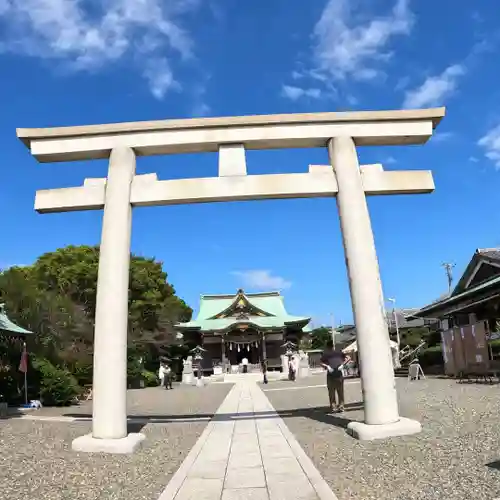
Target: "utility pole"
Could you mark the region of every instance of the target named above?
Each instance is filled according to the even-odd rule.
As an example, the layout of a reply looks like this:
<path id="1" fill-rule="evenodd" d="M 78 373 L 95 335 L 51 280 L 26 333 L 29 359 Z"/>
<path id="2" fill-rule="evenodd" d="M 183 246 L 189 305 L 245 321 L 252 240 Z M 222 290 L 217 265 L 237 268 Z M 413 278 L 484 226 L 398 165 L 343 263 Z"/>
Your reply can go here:
<path id="1" fill-rule="evenodd" d="M 335 350 L 336 346 L 336 332 L 334 320 L 334 314 L 332 313 L 330 314 L 331 320 L 331 330 L 332 328 L 331 336 L 333 344 L 333 347 Z"/>
<path id="2" fill-rule="evenodd" d="M 401 344 L 400 337 L 398 318 L 396 308 L 396 299 L 394 298 L 388 298 L 387 300 L 393 304 L 393 312 L 392 310 L 393 315 L 396 333 L 397 350 L 396 353 L 396 368 L 400 367 L 399 357 L 400 349 L 400 342 Z"/>
<path id="3" fill-rule="evenodd" d="M 455 263 L 446 263 L 446 262 L 442 264 L 442 266 L 445 270 L 446 276 L 447 276 L 448 286 L 448 292 L 449 296 L 451 294 L 453 278 L 453 268 L 455 267 Z"/>

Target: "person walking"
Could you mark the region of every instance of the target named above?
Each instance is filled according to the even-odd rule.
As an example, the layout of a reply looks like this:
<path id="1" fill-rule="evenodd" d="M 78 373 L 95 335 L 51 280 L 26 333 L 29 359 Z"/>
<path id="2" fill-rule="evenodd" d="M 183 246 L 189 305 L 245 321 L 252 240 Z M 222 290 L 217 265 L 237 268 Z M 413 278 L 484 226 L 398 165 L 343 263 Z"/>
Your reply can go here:
<path id="1" fill-rule="evenodd" d="M 331 412 L 336 413 L 344 411 L 344 365 L 350 361 L 349 357 L 345 355 L 342 351 L 334 349 L 333 341 L 327 341 L 327 346 L 321 357 L 321 364 L 327 371 L 327 387 Z"/>

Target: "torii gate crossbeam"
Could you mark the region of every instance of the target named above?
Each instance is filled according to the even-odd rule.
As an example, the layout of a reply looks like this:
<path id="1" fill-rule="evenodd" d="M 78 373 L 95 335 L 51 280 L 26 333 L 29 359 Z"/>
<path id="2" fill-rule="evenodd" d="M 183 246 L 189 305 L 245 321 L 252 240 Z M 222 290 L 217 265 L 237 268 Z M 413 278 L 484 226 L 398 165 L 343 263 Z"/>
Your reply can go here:
<path id="1" fill-rule="evenodd" d="M 38 191 L 34 208 L 41 213 L 104 209 L 96 302 L 92 434 L 74 439 L 73 450 L 131 453 L 145 437 L 140 434 L 127 434 L 126 391 L 128 288 L 132 207 L 258 199 L 336 196 L 343 238 L 361 367 L 361 376 L 366 422 L 354 422 L 348 425 L 349 432 L 360 439 L 374 439 L 420 432 L 420 423 L 399 416 L 379 268 L 365 195 L 431 192 L 435 188 L 429 171 L 384 171 L 381 165 L 359 166 L 356 145 L 420 144 L 427 141 L 444 114 L 444 107 L 439 109 L 278 115 L 226 118 L 210 118 L 39 129 L 18 129 L 17 134 L 40 162 L 110 158 L 107 179 L 86 179 L 81 187 Z M 308 173 L 246 176 L 245 149 L 291 148 L 292 147 L 328 147 L 331 166 L 310 166 Z M 211 178 L 159 181 L 155 174 L 135 175 L 136 156 L 219 151 L 219 177 Z"/>

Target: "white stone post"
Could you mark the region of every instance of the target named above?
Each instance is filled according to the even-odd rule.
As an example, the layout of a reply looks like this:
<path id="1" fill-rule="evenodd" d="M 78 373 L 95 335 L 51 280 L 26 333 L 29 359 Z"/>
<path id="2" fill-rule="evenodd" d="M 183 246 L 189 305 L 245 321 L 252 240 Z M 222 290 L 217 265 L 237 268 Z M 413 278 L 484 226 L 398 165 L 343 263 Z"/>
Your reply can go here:
<path id="1" fill-rule="evenodd" d="M 139 434 L 131 434 L 127 436 L 127 412 L 126 403 L 127 381 L 127 353 L 128 301 L 132 208 L 130 202 L 131 187 L 135 173 L 136 160 L 134 150 L 124 147 L 113 149 L 111 153 L 106 187 L 98 274 L 94 338 L 93 409 L 92 435 L 76 439 L 73 443 L 73 448 L 82 451 L 103 451 L 119 453 L 131 453 L 145 436 Z"/>
<path id="2" fill-rule="evenodd" d="M 354 317 L 356 326 L 365 416 L 365 423 L 353 422 L 349 424 L 349 432 L 361 439 L 373 439 L 418 432 L 420 428 L 420 423 L 400 418 L 399 414 L 389 337 L 381 296 L 381 282 L 371 223 L 354 141 L 348 137 L 337 137 L 330 140 L 328 145 L 330 160 L 336 175 L 338 187 L 337 203 L 341 226 Z"/>

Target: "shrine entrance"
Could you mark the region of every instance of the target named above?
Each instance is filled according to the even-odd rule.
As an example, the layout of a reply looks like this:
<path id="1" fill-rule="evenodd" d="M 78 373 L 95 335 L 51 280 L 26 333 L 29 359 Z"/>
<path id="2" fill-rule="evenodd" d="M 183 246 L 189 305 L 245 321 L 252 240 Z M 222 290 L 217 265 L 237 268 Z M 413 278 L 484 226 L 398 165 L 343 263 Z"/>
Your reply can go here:
<path id="1" fill-rule="evenodd" d="M 262 348 L 261 335 L 257 330 L 250 328 L 243 331 L 237 330 L 239 331 L 230 332 L 224 337 L 226 358 L 231 366 L 240 365 L 245 358 L 247 359 L 249 364 L 259 364 L 262 358 Z"/>
<path id="2" fill-rule="evenodd" d="M 381 164 L 360 165 L 356 148 L 360 146 L 380 146 L 425 144 L 444 115 L 444 108 L 434 109 L 313 113 L 172 120 L 54 128 L 17 129 L 17 135 L 40 162 L 72 161 L 110 158 L 107 178 L 87 179 L 78 187 L 37 191 L 34 208 L 41 213 L 104 209 L 98 273 L 95 321 L 92 434 L 76 438 L 71 445 L 75 451 L 132 452 L 144 438 L 143 434 L 127 434 L 127 360 L 128 294 L 132 213 L 133 207 L 232 201 L 324 197 L 336 197 L 341 229 L 360 359 L 365 421 L 348 423 L 348 432 L 360 439 L 377 439 L 421 432 L 420 422 L 400 417 L 379 267 L 366 196 L 429 193 L 435 189 L 431 171 L 385 171 Z M 196 153 L 218 152 L 218 177 L 158 180 L 156 173 L 136 175 L 136 158 L 150 155 Z M 245 150 L 325 147 L 329 160 L 327 165 L 311 165 L 301 173 L 247 175 Z"/>
<path id="3" fill-rule="evenodd" d="M 228 356 L 228 360 L 231 365 L 238 365 L 243 363 L 243 359 L 247 359 L 249 364 L 257 364 L 260 362 L 261 356 L 259 352 L 259 348 L 254 346 L 253 344 L 249 344 L 249 345 L 241 347 L 239 351 L 237 350 L 229 351 Z"/>

